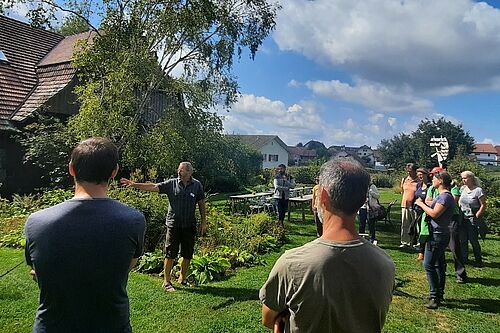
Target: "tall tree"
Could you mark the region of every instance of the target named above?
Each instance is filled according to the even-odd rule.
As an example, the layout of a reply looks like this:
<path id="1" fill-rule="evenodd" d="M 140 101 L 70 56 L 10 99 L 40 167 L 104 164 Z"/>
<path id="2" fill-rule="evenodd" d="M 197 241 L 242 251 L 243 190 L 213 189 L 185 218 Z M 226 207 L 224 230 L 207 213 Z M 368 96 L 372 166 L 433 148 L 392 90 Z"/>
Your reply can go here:
<path id="1" fill-rule="evenodd" d="M 381 154 L 382 162 L 395 168 L 402 168 L 407 162 L 413 162 L 421 166 L 430 168 L 437 165 L 437 161 L 436 157 L 431 157 L 435 150 L 429 144 L 432 137 L 446 137 L 449 144 L 449 150 L 447 160 L 453 159 L 456 155 L 459 147 L 461 146 L 463 151 L 468 154 L 473 150 L 474 138 L 467 132 L 463 128 L 462 124 L 456 125 L 442 118 L 436 120 L 423 119 L 416 130 L 410 134 L 399 134 L 390 139 L 386 139 L 382 141 L 378 148 Z"/>
<path id="2" fill-rule="evenodd" d="M 163 173 L 168 173 L 181 158 L 199 158 L 198 165 L 209 164 L 202 161 L 210 158 L 210 154 L 219 154 L 217 148 L 222 139 L 222 122 L 217 115 L 207 111 L 216 106 L 228 106 L 235 101 L 238 95 L 237 81 L 232 72 L 232 65 L 245 51 L 253 59 L 262 41 L 274 27 L 278 6 L 266 0 L 141 0 L 89 1 L 85 4 L 77 1 L 68 1 L 64 7 L 54 0 L 21 0 L 33 4 L 43 4 L 41 13 L 48 17 L 59 9 L 75 15 L 93 30 L 92 38 L 81 43 L 73 63 L 79 71 L 80 84 L 76 90 L 81 107 L 78 115 L 69 120 L 70 132 L 78 139 L 96 135 L 110 137 L 119 145 L 125 166 L 132 170 L 136 168 L 156 168 Z M 99 27 L 94 26 L 92 22 L 99 22 Z M 82 8 L 87 8 L 89 12 L 84 13 Z M 88 17 L 98 18 L 90 21 Z"/>

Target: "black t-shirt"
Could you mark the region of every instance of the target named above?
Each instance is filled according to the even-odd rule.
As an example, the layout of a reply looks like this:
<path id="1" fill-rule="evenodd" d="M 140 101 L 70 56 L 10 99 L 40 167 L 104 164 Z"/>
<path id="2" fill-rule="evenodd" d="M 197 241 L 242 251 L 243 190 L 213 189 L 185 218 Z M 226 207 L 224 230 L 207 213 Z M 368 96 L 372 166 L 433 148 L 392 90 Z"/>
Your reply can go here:
<path id="1" fill-rule="evenodd" d="M 130 332 L 129 303 L 127 292 L 128 271 L 132 259 L 142 255 L 145 227 L 144 215 L 132 208 L 112 199 L 101 199 L 73 199 L 30 215 L 25 226 L 26 244 L 25 254 L 26 262 L 36 270 L 40 292 L 40 301 L 33 329 L 34 332 Z"/>
<path id="2" fill-rule="evenodd" d="M 196 216 L 195 218 L 196 205 L 199 201 L 205 198 L 203 187 L 199 181 L 193 178 L 185 187 L 180 178 L 173 178 L 158 184 L 159 193 L 167 194 L 169 201 L 169 208 L 166 220 L 166 226 L 171 227 L 190 228 L 196 225 Z"/>

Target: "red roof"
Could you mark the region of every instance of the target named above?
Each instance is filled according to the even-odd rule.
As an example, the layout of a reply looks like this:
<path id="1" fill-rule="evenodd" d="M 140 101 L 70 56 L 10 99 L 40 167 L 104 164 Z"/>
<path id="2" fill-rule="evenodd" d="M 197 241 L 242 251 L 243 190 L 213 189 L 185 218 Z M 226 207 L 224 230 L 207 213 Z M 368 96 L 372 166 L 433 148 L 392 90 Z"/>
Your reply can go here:
<path id="1" fill-rule="evenodd" d="M 494 146 L 491 144 L 476 144 L 475 143 L 473 152 L 476 153 L 483 153 L 496 154 L 498 153 Z"/>
<path id="2" fill-rule="evenodd" d="M 496 152 L 497 150 L 497 155 L 500 155 L 500 145 L 496 145 L 498 146 L 495 146 Z"/>

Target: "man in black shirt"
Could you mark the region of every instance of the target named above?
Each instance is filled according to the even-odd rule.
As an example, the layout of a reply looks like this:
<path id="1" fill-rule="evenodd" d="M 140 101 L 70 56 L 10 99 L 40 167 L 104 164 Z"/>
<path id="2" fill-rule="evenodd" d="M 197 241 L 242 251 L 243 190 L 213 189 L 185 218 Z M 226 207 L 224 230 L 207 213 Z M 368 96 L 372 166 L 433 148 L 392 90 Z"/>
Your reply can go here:
<path id="1" fill-rule="evenodd" d="M 197 223 L 195 215 L 196 205 L 198 205 L 201 218 L 200 229 L 202 235 L 206 229 L 205 197 L 202 185 L 199 181 L 192 177 L 193 168 L 190 162 L 180 162 L 178 169 L 178 177 L 170 179 L 161 183 L 137 183 L 122 177 L 120 181 L 123 185 L 143 190 L 157 192 L 167 194 L 169 201 L 169 208 L 166 219 L 166 223 L 167 229 L 165 247 L 164 276 L 163 288 L 167 291 L 176 291 L 170 280 L 171 270 L 180 248 L 181 255 L 182 259 L 180 276 L 178 281 L 182 284 L 187 285 L 186 274 L 193 255 L 197 228 Z"/>
<path id="2" fill-rule="evenodd" d="M 118 172 L 118 151 L 110 140 L 103 138 L 92 138 L 79 143 L 72 152 L 69 170 L 75 181 L 75 194 L 73 198 L 62 203 L 30 215 L 25 226 L 26 243 L 25 252 L 26 263 L 32 267 L 32 274 L 37 281 L 40 289 L 40 302 L 36 315 L 33 332 L 115 332 L 123 333 L 132 331 L 129 316 L 129 301 L 126 288 L 129 270 L 134 267 L 143 250 L 145 223 L 144 215 L 134 209 L 107 197 L 108 183 Z"/>

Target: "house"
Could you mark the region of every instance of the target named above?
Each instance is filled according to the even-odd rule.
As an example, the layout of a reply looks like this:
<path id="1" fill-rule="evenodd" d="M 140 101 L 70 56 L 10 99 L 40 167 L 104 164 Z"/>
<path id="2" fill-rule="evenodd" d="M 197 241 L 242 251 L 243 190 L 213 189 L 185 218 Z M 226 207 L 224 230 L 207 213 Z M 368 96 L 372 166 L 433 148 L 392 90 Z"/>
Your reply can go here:
<path id="1" fill-rule="evenodd" d="M 290 157 L 287 145 L 276 135 L 229 135 L 232 137 L 238 138 L 243 143 L 254 148 L 259 151 L 262 155 L 262 168 L 276 168 L 280 164 L 288 165 L 288 162 Z"/>
<path id="2" fill-rule="evenodd" d="M 365 145 L 358 147 L 350 147 L 343 145 L 333 145 L 328 148 L 328 151 L 331 156 L 335 158 L 336 157 L 351 156 L 357 157 L 358 160 L 362 160 L 366 166 L 373 167 L 376 165 L 377 160 L 374 153 L 375 151 L 369 146 Z"/>
<path id="3" fill-rule="evenodd" d="M 491 144 L 475 144 L 473 150 L 472 154 L 475 158 L 478 163 L 482 165 L 493 165 L 497 166 L 500 165 L 499 160 L 499 152 L 496 145 L 496 147 Z"/>
<path id="4" fill-rule="evenodd" d="M 290 160 L 293 161 L 294 165 L 298 166 L 301 165 L 306 165 L 317 157 L 316 150 L 305 148 L 307 147 L 288 146 L 288 150 L 290 155 Z"/>
<path id="5" fill-rule="evenodd" d="M 37 187 L 38 176 L 35 170 L 22 164 L 22 150 L 13 138 L 14 134 L 30 121 L 30 117 L 36 110 L 66 116 L 76 113 L 78 109 L 72 90 L 76 82 L 76 73 L 70 62 L 74 44 L 79 37 L 65 37 L 57 33 L 32 27 L 28 24 L 0 15 L 0 92 L 0 184 L 0 194 L 8 194 L 16 192 L 23 192 L 27 188 Z"/>
<path id="6" fill-rule="evenodd" d="M 77 42 L 84 40 L 92 41 L 97 34 L 93 32 L 86 32 L 66 37 L 54 32 L 32 27 L 28 24 L 0 15 L 0 195 L 29 192 L 40 185 L 40 170 L 22 164 L 23 153 L 21 148 L 14 138 L 15 133 L 22 131 L 24 126 L 34 121 L 32 116 L 37 112 L 65 119 L 79 112 L 79 107 L 73 90 L 78 82 L 76 70 L 71 63 Z M 168 95 L 161 91 L 154 91 L 144 107 L 143 122 L 147 124 L 156 122 L 164 112 L 165 107 L 177 103 L 182 106 L 183 102 L 181 94 Z"/>

